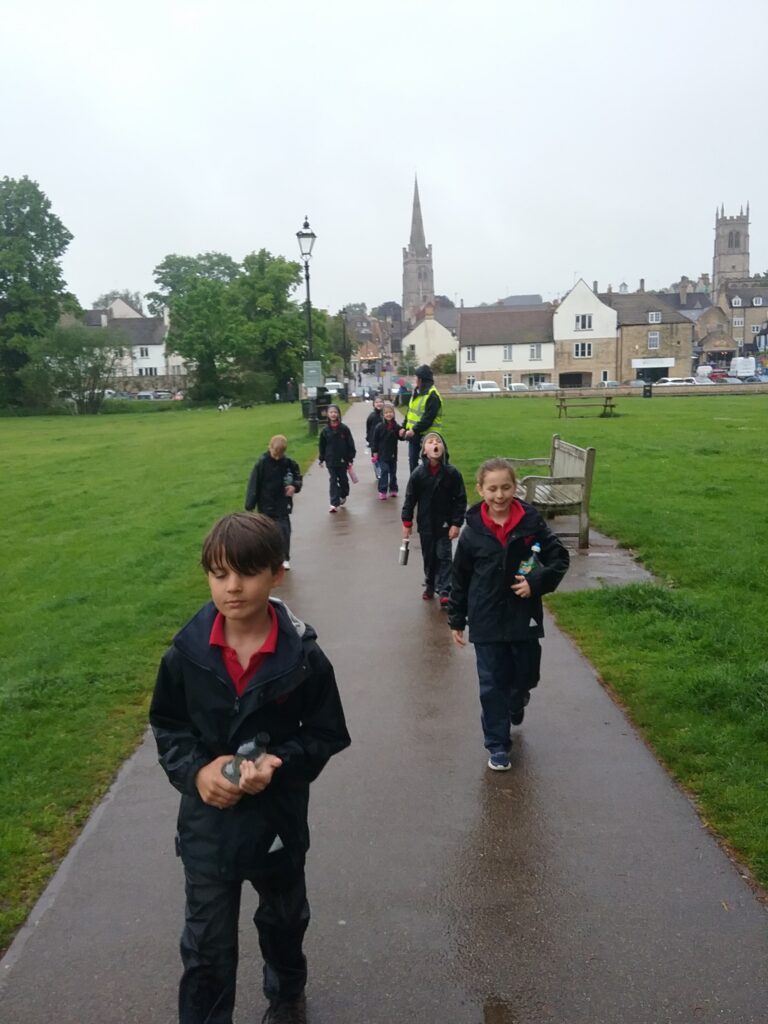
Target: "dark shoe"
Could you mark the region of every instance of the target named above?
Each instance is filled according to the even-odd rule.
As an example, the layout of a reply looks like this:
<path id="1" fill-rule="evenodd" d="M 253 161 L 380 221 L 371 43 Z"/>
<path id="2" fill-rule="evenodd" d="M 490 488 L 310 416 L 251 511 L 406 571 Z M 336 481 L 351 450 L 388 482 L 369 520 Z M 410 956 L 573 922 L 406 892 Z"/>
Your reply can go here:
<path id="1" fill-rule="evenodd" d="M 488 762 L 488 768 L 497 772 L 505 772 L 511 770 L 511 765 L 509 757 L 506 752 L 498 752 L 490 755 Z"/>
<path id="2" fill-rule="evenodd" d="M 295 1000 L 276 1000 L 271 1002 L 262 1020 L 262 1024 L 307 1024 L 306 1001 L 304 994 Z"/>
<path id="3" fill-rule="evenodd" d="M 422 599 L 426 601 L 431 600 L 434 596 L 434 591 L 429 589 L 425 589 L 422 594 Z"/>
<path id="4" fill-rule="evenodd" d="M 517 711 L 513 712 L 510 717 L 511 724 L 515 726 L 521 725 L 524 719 L 525 710 L 526 709 L 522 708 Z"/>

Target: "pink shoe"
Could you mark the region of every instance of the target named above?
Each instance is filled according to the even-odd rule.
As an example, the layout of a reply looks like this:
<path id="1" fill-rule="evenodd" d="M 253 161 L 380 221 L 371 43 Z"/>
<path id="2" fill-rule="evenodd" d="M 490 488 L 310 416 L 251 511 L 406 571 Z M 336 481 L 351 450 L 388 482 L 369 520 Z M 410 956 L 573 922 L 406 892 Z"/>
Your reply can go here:
<path id="1" fill-rule="evenodd" d="M 396 490 L 394 491 L 390 491 L 389 493 L 389 497 L 394 498 L 398 497 L 398 491 Z"/>
<path id="2" fill-rule="evenodd" d="M 378 497 L 379 500 L 386 501 L 388 496 L 384 493 L 379 492 Z"/>

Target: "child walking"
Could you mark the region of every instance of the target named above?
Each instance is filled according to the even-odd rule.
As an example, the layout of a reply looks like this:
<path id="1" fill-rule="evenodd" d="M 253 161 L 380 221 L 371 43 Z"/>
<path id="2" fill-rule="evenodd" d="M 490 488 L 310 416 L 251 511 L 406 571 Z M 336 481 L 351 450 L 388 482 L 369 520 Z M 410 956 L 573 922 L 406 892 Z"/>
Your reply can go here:
<path id="1" fill-rule="evenodd" d="M 283 577 L 283 541 L 276 523 L 266 515 L 240 512 L 220 518 L 203 541 L 202 560 L 212 598 L 176 636 L 160 665 L 149 715 L 162 767 L 181 796 L 175 848 L 183 863 L 186 885 L 186 921 L 181 940 L 183 970 L 178 999 L 180 1024 L 232 1024 L 238 955 L 238 927 L 242 882 L 249 881 L 260 900 L 254 919 L 264 960 L 263 991 L 270 1004 L 264 1019 L 267 1024 L 306 1024 L 304 989 L 308 972 L 302 946 L 310 915 L 303 868 L 309 843 L 307 816 L 309 788 L 330 757 L 350 744 L 332 665 L 318 646 L 314 629 L 298 620 L 283 603 L 269 596 Z"/>
<path id="2" fill-rule="evenodd" d="M 268 449 L 254 465 L 248 482 L 245 503 L 246 510 L 251 511 L 255 509 L 275 520 L 283 537 L 284 549 L 283 569 L 290 570 L 290 550 L 291 528 L 290 516 L 293 506 L 293 496 L 302 489 L 302 477 L 298 464 L 286 455 L 288 441 L 284 435 L 275 435 L 270 440 Z"/>
<path id="3" fill-rule="evenodd" d="M 330 500 L 329 513 L 337 513 L 340 506 L 344 505 L 349 494 L 349 478 L 348 469 L 352 466 L 356 453 L 353 437 L 348 427 L 342 423 L 340 411 L 337 405 L 328 405 L 328 423 L 319 435 L 319 465 L 326 465 L 329 473 L 330 491 Z"/>
<path id="4" fill-rule="evenodd" d="M 378 468 L 378 496 L 380 500 L 386 500 L 387 496 L 394 497 L 398 495 L 397 467 L 398 445 L 403 427 L 396 422 L 394 405 L 390 402 L 383 402 L 383 419 L 374 429 L 371 442 L 371 459 Z"/>
<path id="5" fill-rule="evenodd" d="M 425 577 L 422 598 L 430 601 L 437 590 L 442 608 L 448 607 L 451 584 L 451 541 L 458 536 L 467 505 L 466 491 L 461 473 L 449 463 L 447 450 L 443 438 L 438 432 L 431 431 L 424 436 L 421 461 L 409 478 L 401 514 L 404 538 L 409 538 L 412 531 L 414 510 L 417 506 L 417 529 L 420 537 Z"/>
<path id="6" fill-rule="evenodd" d="M 477 490 L 483 501 L 469 508 L 453 562 L 449 623 L 456 645 L 465 646 L 464 629 L 469 621 L 469 640 L 474 644 L 478 672 L 482 727 L 491 771 L 510 770 L 511 726 L 521 724 L 532 688 L 539 682 L 540 638 L 544 636 L 542 595 L 555 590 L 569 567 L 569 553 L 560 540 L 549 528 L 537 509 L 515 498 L 516 478 L 512 465 L 501 457 L 484 461 L 477 473 Z"/>

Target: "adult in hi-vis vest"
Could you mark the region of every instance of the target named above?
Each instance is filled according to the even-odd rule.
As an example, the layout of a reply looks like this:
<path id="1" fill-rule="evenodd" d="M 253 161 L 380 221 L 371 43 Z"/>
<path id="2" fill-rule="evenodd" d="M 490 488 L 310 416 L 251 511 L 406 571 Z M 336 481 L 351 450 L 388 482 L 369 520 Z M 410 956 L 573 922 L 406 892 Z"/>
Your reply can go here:
<path id="1" fill-rule="evenodd" d="M 408 409 L 403 436 L 409 441 L 409 465 L 411 473 L 419 463 L 423 436 L 432 429 L 441 431 L 443 421 L 442 416 L 442 398 L 434 384 L 433 372 L 429 366 L 425 364 L 418 367 L 415 372 L 416 384 Z"/>

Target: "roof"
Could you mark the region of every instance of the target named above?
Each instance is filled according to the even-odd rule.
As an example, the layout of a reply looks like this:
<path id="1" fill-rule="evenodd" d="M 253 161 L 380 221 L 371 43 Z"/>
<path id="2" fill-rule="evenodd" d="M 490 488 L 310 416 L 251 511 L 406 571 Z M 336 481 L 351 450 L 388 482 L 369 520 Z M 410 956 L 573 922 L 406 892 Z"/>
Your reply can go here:
<path id="1" fill-rule="evenodd" d="M 739 296 L 743 306 L 751 306 L 753 298 L 761 298 L 763 302 L 759 305 L 768 306 L 768 286 L 762 285 L 734 285 L 726 285 L 726 299 L 731 306 L 734 298 Z"/>
<path id="2" fill-rule="evenodd" d="M 459 319 L 460 346 L 477 345 L 530 344 L 532 343 L 553 342 L 552 309 L 551 305 L 544 309 L 529 309 L 499 306 L 490 308 L 461 309 Z"/>
<path id="3" fill-rule="evenodd" d="M 133 346 L 164 345 L 166 336 L 166 326 L 162 317 L 142 317 L 138 318 L 113 318 L 106 329 L 112 331 L 119 332 L 126 336 L 129 344 Z"/>
<path id="4" fill-rule="evenodd" d="M 108 317 L 108 310 L 105 308 L 95 308 L 90 310 L 86 310 L 83 314 L 82 321 L 85 326 L 94 327 L 100 327 L 104 325 Z"/>
<path id="5" fill-rule="evenodd" d="M 627 294 L 622 294 L 613 292 L 599 293 L 599 299 L 606 305 L 616 310 L 618 326 L 637 325 L 648 325 L 648 312 L 661 312 L 661 323 L 690 323 L 689 319 L 670 305 L 666 295 L 662 298 L 658 293 L 648 292 L 638 292 Z"/>
<path id="6" fill-rule="evenodd" d="M 664 292 L 648 293 L 658 297 L 667 305 L 677 310 L 692 322 L 696 322 L 703 312 L 712 307 L 713 303 L 709 295 L 703 292 L 688 291 L 684 301 L 679 292 Z"/>

